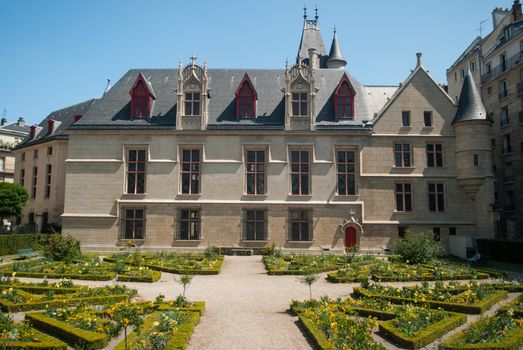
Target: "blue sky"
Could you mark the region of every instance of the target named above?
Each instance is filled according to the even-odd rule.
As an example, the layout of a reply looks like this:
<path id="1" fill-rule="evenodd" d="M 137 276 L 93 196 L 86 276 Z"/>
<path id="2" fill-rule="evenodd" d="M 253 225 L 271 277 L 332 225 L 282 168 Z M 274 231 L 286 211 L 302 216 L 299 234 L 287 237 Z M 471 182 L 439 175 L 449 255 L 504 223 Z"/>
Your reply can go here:
<path id="1" fill-rule="evenodd" d="M 363 84 L 386 85 L 397 84 L 405 79 L 415 65 L 415 52 L 422 51 L 424 65 L 438 82 L 444 83 L 446 70 L 479 32 L 479 23 L 485 19 L 483 35 L 492 29 L 491 12 L 494 7 L 511 7 L 513 0 L 437 0 L 377 0 L 365 1 L 343 0 L 291 0 L 235 1 L 124 0 L 55 1 L 25 0 L 1 0 L 0 5 L 0 68 L 2 80 L 0 87 L 0 113 L 5 107 L 10 122 L 23 115 L 28 123 L 37 123 L 52 111 L 102 94 L 108 77 L 115 83 L 129 68 L 177 68 L 180 58 L 187 62 L 194 50 L 200 61 L 207 60 L 210 68 L 244 67 L 255 68 L 283 68 L 287 57 L 292 62 L 296 55 L 301 33 L 304 2 L 309 9 L 309 18 L 314 15 L 314 6 L 318 4 L 320 26 L 328 51 L 332 37 L 332 29 L 336 26 L 342 50 L 348 63 L 347 70 Z"/>

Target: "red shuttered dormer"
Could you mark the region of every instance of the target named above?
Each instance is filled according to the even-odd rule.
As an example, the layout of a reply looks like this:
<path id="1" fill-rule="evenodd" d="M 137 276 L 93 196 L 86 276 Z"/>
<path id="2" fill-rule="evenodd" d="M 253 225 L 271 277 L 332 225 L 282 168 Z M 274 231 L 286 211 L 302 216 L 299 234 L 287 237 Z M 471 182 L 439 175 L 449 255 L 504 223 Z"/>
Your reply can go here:
<path id="1" fill-rule="evenodd" d="M 154 92 L 150 83 L 145 78 L 142 73 L 139 73 L 130 91 L 131 99 L 131 118 L 138 118 L 150 116 L 151 112 L 152 101 L 156 99 Z"/>
<path id="2" fill-rule="evenodd" d="M 255 89 L 247 73 L 246 72 L 236 91 L 236 115 L 238 119 L 245 118 L 256 118 L 256 106 L 257 94 Z"/>
<path id="3" fill-rule="evenodd" d="M 337 120 L 340 119 L 354 119 L 354 98 L 356 93 L 349 80 L 346 74 L 344 74 L 335 90 L 334 95 L 335 115 Z"/>

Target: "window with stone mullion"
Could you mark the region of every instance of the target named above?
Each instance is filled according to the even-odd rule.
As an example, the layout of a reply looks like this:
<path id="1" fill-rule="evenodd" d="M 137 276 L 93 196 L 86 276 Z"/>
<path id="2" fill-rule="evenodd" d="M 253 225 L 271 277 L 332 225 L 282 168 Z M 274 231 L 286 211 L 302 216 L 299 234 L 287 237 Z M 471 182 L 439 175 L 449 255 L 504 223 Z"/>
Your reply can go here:
<path id="1" fill-rule="evenodd" d="M 310 171 L 310 167 L 309 150 L 293 150 L 290 152 L 291 160 L 291 195 L 309 195 L 310 193 L 309 185 Z"/>
<path id="2" fill-rule="evenodd" d="M 295 116 L 307 116 L 308 114 L 308 97 L 306 92 L 293 92 L 291 101 L 292 107 L 292 115 Z"/>
<path id="3" fill-rule="evenodd" d="M 181 171 L 182 185 L 182 194 L 199 194 L 200 190 L 200 149 L 193 149 L 191 150 L 183 150 L 182 153 Z"/>
<path id="4" fill-rule="evenodd" d="M 183 240 L 200 240 L 200 211 L 197 209 L 185 209 L 180 211 L 180 227 L 178 239 Z"/>
<path id="5" fill-rule="evenodd" d="M 289 239 L 292 241 L 312 241 L 311 232 L 312 224 L 311 219 L 311 212 L 308 210 L 291 210 L 289 213 L 289 217 L 290 235 Z"/>
<path id="6" fill-rule="evenodd" d="M 246 173 L 247 190 L 247 194 L 265 194 L 265 165 L 266 167 L 265 159 L 265 150 L 247 150 Z"/>
<path id="7" fill-rule="evenodd" d="M 443 145 L 439 143 L 434 143 L 436 144 L 427 144 L 426 148 L 427 158 L 427 166 L 430 167 L 443 167 Z"/>
<path id="8" fill-rule="evenodd" d="M 141 194 L 145 193 L 145 186 L 146 164 L 146 150 L 129 150 L 128 153 L 127 176 L 127 194 Z"/>
<path id="9" fill-rule="evenodd" d="M 265 210 L 244 210 L 245 219 L 244 217 L 245 223 L 244 240 L 255 241 L 262 241 L 266 240 L 266 227 Z"/>
<path id="10" fill-rule="evenodd" d="M 442 212 L 445 210 L 444 195 L 444 185 L 441 183 L 429 183 L 428 185 L 429 207 L 429 211 L 436 212 Z"/>
<path id="11" fill-rule="evenodd" d="M 123 239 L 144 239 L 145 228 L 145 224 L 144 209 L 136 209 L 125 209 L 124 225 Z"/>
<path id="12" fill-rule="evenodd" d="M 396 211 L 402 212 L 405 211 L 412 211 L 412 189 L 410 183 L 397 183 L 395 191 L 396 201 Z"/>
<path id="13" fill-rule="evenodd" d="M 355 151 L 343 151 L 339 150 L 341 151 L 337 151 L 337 189 L 338 195 L 354 195 L 356 192 L 356 182 L 355 184 L 356 177 L 355 172 L 356 167 L 355 158 Z"/>
<path id="14" fill-rule="evenodd" d="M 411 167 L 412 165 L 412 156 L 411 145 L 407 143 L 395 143 L 394 146 L 394 150 L 395 166 L 398 167 Z"/>
<path id="15" fill-rule="evenodd" d="M 188 116 L 199 116 L 200 114 L 200 93 L 198 92 L 186 92 L 185 95 L 185 115 Z"/>

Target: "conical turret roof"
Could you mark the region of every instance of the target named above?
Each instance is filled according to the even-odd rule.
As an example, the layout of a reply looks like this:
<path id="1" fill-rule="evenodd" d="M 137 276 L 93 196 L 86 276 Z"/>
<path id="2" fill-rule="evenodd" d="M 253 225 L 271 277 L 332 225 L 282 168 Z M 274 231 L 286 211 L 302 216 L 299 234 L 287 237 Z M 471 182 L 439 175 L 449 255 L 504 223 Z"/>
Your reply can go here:
<path id="1" fill-rule="evenodd" d="M 487 114 L 484 106 L 481 100 L 481 96 L 470 71 L 468 68 L 463 84 L 460 96 L 458 109 L 454 118 L 452 124 L 459 122 L 473 120 L 487 120 Z"/>
<path id="2" fill-rule="evenodd" d="M 331 46 L 329 55 L 327 61 L 327 62 L 336 61 L 340 61 L 344 62 L 344 65 L 346 65 L 346 61 L 344 58 L 339 45 L 336 32 L 335 30 Z"/>

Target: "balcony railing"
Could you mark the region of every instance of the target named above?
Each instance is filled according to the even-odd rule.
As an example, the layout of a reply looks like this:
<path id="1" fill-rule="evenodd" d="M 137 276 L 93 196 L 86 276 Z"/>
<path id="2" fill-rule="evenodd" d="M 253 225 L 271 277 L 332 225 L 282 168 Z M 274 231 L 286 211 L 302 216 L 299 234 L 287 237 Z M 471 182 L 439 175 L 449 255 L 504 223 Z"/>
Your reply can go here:
<path id="1" fill-rule="evenodd" d="M 485 74 L 481 75 L 481 83 L 483 84 L 493 79 L 504 72 L 519 64 L 523 61 L 523 51 L 522 51 L 506 59 L 505 62 L 491 68 L 490 72 L 486 72 Z"/>

